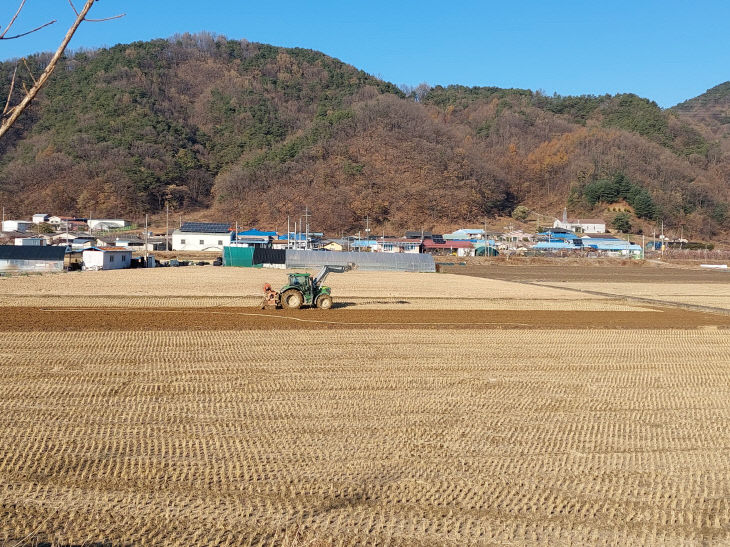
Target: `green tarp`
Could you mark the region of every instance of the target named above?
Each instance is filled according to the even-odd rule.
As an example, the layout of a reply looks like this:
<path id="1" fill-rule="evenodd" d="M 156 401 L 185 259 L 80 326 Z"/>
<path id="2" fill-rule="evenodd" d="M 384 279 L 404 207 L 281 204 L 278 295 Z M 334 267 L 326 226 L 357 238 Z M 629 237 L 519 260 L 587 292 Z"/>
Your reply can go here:
<path id="1" fill-rule="evenodd" d="M 496 248 L 487 245 L 486 250 L 486 256 L 498 256 L 499 254 Z M 475 247 L 475 256 L 485 256 L 485 245 L 479 245 Z"/>
<path id="2" fill-rule="evenodd" d="M 223 265 L 226 266 L 251 267 L 256 267 L 253 263 L 254 247 L 241 247 L 225 246 L 223 249 Z M 261 267 L 259 264 L 257 267 Z"/>

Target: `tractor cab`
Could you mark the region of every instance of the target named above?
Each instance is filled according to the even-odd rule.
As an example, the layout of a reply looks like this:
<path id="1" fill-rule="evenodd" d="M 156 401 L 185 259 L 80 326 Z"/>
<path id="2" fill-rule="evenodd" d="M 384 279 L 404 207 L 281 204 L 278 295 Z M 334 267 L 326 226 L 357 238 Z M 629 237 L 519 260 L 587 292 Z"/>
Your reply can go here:
<path id="1" fill-rule="evenodd" d="M 288 286 L 307 287 L 311 286 L 311 274 L 307 273 L 293 273 L 289 275 L 289 279 Z"/>

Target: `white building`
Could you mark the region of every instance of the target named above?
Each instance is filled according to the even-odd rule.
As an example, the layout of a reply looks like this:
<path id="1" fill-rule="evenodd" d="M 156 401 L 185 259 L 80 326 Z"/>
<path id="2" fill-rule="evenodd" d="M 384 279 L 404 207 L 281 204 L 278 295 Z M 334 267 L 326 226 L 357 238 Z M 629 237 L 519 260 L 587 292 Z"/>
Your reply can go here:
<path id="1" fill-rule="evenodd" d="M 49 214 L 38 213 L 40 214 L 34 214 L 32 218 L 32 222 L 35 224 L 39 224 L 43 223 L 48 222 L 49 218 Z"/>
<path id="2" fill-rule="evenodd" d="M 83 250 L 83 268 L 87 270 L 108 270 L 129 268 L 131 265 L 132 251 L 128 249 L 113 247 L 94 247 Z"/>
<path id="3" fill-rule="evenodd" d="M 174 231 L 172 235 L 172 250 L 181 251 L 223 251 L 223 247 L 230 244 L 232 240 L 232 232 L 228 224 L 216 223 L 190 222 L 185 222 L 180 229 Z"/>
<path id="4" fill-rule="evenodd" d="M 463 229 L 459 229 L 450 234 L 443 234 L 443 239 L 448 240 L 465 240 L 484 239 L 484 229 L 478 228 L 467 228 Z"/>
<path id="5" fill-rule="evenodd" d="M 46 246 L 46 239 L 42 237 L 16 237 L 14 244 L 17 246 Z"/>
<path id="6" fill-rule="evenodd" d="M 564 220 L 555 219 L 553 226 L 553 228 L 560 228 L 572 231 L 576 233 L 606 233 L 606 225 L 604 220 L 600 219 L 572 219 L 564 218 Z"/>
<path id="7" fill-rule="evenodd" d="M 36 272 L 63 271 L 66 251 L 65 247 L 41 246 L 28 246 L 0 245 L 0 272 Z"/>
<path id="8" fill-rule="evenodd" d="M 402 238 L 400 239 L 392 239 L 376 240 L 376 244 L 372 247 L 372 251 L 390 253 L 405 253 L 418 254 L 421 250 L 421 240 L 417 239 L 408 239 Z"/>
<path id="9" fill-rule="evenodd" d="M 2 232 L 19 232 L 24 233 L 28 231 L 33 225 L 33 221 L 15 220 L 3 220 L 2 223 Z"/>
<path id="10" fill-rule="evenodd" d="M 122 219 L 89 219 L 87 222 L 89 229 L 94 230 L 108 230 L 118 228 L 123 228 L 129 225 L 129 223 Z"/>

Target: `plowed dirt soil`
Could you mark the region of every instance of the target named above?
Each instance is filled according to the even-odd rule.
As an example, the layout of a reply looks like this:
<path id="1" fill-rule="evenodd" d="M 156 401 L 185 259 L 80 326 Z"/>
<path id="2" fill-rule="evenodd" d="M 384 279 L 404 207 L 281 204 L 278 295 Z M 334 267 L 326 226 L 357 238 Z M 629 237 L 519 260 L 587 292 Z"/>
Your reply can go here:
<path id="1" fill-rule="evenodd" d="M 344 308 L 324 311 L 315 309 L 289 310 L 262 310 L 255 308 L 72 308 L 5 307 L 1 331 L 84 331 L 211 330 L 266 330 L 279 328 L 296 329 L 348 329 L 359 327 L 391 329 L 429 328 L 436 329 L 493 328 L 590 329 L 614 328 L 631 329 L 682 329 L 702 327 L 730 328 L 730 315 L 667 308 L 643 309 L 639 312 L 514 310 L 363 310 Z"/>
<path id="2" fill-rule="evenodd" d="M 551 282 L 616 282 L 616 281 L 636 283 L 707 283 L 730 284 L 730 271 L 693 268 L 675 268 L 650 264 L 621 266 L 615 265 L 595 265 L 591 266 L 575 264 L 536 265 L 524 264 L 509 265 L 494 263 L 489 263 L 482 265 L 466 265 L 440 266 L 444 273 L 506 281 Z"/>

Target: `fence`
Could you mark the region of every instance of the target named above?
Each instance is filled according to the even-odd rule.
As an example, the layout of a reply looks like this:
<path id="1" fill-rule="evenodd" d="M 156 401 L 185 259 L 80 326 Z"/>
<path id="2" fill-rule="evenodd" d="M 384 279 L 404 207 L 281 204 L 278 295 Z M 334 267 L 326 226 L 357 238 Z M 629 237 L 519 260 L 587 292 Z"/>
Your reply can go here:
<path id="1" fill-rule="evenodd" d="M 353 263 L 357 269 L 365 270 L 388 271 L 431 272 L 436 272 L 433 256 L 425 254 L 399 253 L 346 252 L 314 251 L 302 250 L 286 250 L 286 268 L 316 268 L 326 265 L 345 266 Z"/>

